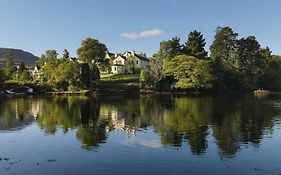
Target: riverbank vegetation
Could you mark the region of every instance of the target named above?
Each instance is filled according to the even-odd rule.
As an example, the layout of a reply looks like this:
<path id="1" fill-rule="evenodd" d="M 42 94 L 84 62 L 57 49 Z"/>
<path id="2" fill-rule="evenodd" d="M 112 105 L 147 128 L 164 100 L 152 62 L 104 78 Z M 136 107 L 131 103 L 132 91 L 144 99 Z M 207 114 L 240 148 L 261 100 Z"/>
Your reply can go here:
<path id="1" fill-rule="evenodd" d="M 160 43 L 160 48 L 149 61 L 149 66 L 141 70 L 139 74 L 114 75 L 110 74 L 110 65 L 112 65 L 112 60 L 106 58 L 107 47 L 96 39 L 88 38 L 82 41 L 81 45 L 77 50 L 77 58 L 71 58 L 68 51 L 65 49 L 60 59 L 56 50 L 48 50 L 36 61 L 36 66 L 40 71 L 36 74 L 27 68 L 25 64 L 15 65 L 13 62 L 13 57 L 11 54 L 7 59 L 5 68 L 0 71 L 0 82 L 13 83 L 21 85 L 32 84 L 42 87 L 47 91 L 56 92 L 67 91 L 71 92 L 99 90 L 104 91 L 117 91 L 128 90 L 137 91 L 141 90 L 154 91 L 183 91 L 187 92 L 202 91 L 226 91 L 230 90 L 241 91 L 252 91 L 258 89 L 281 90 L 281 56 L 273 55 L 268 47 L 262 47 L 254 36 L 250 36 L 243 38 L 239 38 L 237 33 L 230 27 L 218 27 L 208 53 L 205 49 L 206 42 L 202 33 L 195 30 L 189 33 L 186 42 L 182 44 L 180 38 L 176 37 Z"/>
<path id="2" fill-rule="evenodd" d="M 236 33 L 229 27 L 218 27 L 212 43 L 210 47 L 210 57 L 204 49 L 206 43 L 202 33 L 195 30 L 189 33 L 187 41 L 182 45 L 179 38 L 176 37 L 166 41 L 161 42 L 159 51 L 155 54 L 153 59 L 147 69 L 142 71 L 141 81 L 144 87 L 160 90 L 167 89 L 194 91 L 208 90 L 219 91 L 233 90 L 240 91 L 251 91 L 255 89 L 264 89 L 277 90 L 281 89 L 281 56 L 272 55 L 269 47 L 262 48 L 254 36 L 238 39 L 238 33 Z"/>

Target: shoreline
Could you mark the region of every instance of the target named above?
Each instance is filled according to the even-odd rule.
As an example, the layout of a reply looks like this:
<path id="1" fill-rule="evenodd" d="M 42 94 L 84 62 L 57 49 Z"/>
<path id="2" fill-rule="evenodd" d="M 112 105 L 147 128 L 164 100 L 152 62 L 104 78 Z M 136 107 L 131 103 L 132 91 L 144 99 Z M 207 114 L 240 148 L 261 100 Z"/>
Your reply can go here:
<path id="1" fill-rule="evenodd" d="M 51 92 L 35 93 L 31 94 L 27 93 L 4 94 L 0 94 L 1 96 L 12 97 L 80 97 L 86 97 L 107 96 L 147 96 L 168 95 L 208 95 L 229 94 L 248 94 L 257 95 L 253 92 L 249 92 L 251 91 L 246 92 L 236 91 L 186 91 L 150 91 L 152 90 L 147 91 L 139 90 L 140 91 L 132 90 L 104 90 L 100 91 L 98 90 L 96 91 L 84 90 L 82 91 L 67 91 Z M 271 94 L 281 94 L 281 92 L 271 92 L 266 95 Z"/>
<path id="2" fill-rule="evenodd" d="M 27 97 L 31 96 L 35 97 L 46 96 L 83 96 L 87 97 L 96 96 L 114 96 L 119 95 L 124 96 L 133 96 L 140 95 L 144 96 L 163 95 L 212 95 L 224 93 L 239 94 L 251 94 L 259 96 L 262 96 L 270 94 L 281 94 L 281 91 L 260 90 L 250 91 L 225 90 L 221 91 L 212 89 L 213 90 L 204 90 L 200 91 L 188 90 L 168 90 L 164 91 L 158 90 L 144 89 L 136 87 L 124 88 L 114 88 L 111 86 L 105 88 L 97 87 L 92 89 L 75 91 L 52 91 L 45 87 L 32 84 L 21 85 L 17 84 L 12 84 L 0 83 L 0 95 L 10 97 Z M 25 89 L 30 87 L 34 89 L 33 93 L 28 93 Z M 15 90 L 11 93 L 8 93 L 7 90 L 11 90 Z"/>

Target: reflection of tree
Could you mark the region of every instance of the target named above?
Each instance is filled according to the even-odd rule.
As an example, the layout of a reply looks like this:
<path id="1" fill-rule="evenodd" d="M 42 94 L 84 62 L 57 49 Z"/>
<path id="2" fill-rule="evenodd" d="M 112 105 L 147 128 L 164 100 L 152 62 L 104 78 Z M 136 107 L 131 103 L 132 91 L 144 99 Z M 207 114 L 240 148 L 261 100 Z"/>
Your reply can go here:
<path id="1" fill-rule="evenodd" d="M 0 129 L 3 130 L 7 130 L 20 129 L 27 125 L 31 123 L 34 117 L 30 115 L 31 107 L 31 100 L 22 98 L 12 99 L 0 98 Z"/>
<path id="2" fill-rule="evenodd" d="M 37 123 L 45 132 L 46 133 L 51 134 L 55 134 L 57 127 L 58 127 L 62 128 L 65 133 L 68 132 L 69 129 L 76 128 L 80 122 L 79 115 L 79 105 L 81 101 L 85 100 L 86 99 L 72 98 L 44 98 L 46 99 L 41 99 L 40 110 L 37 121 Z"/>
<path id="3" fill-rule="evenodd" d="M 213 135 L 220 150 L 222 156 L 232 156 L 240 149 L 240 145 L 250 143 L 259 144 L 262 136 L 264 132 L 267 127 L 272 128 L 272 123 L 271 118 L 276 112 L 273 108 L 265 106 L 264 101 L 260 99 L 253 99 L 253 96 L 243 96 L 239 97 L 229 96 L 224 97 L 217 97 L 212 104 L 212 109 L 213 113 L 211 119 L 211 124 L 213 131 Z"/>
<path id="4" fill-rule="evenodd" d="M 159 133 L 162 144 L 180 147 L 185 141 L 189 145 L 192 153 L 196 155 L 204 154 L 208 147 L 207 136 L 211 133 L 220 151 L 221 156 L 234 156 L 243 144 L 252 143 L 258 146 L 264 133 L 271 130 L 274 124 L 271 117 L 278 113 L 271 107 L 264 104 L 265 99 L 256 99 L 252 96 L 195 97 L 159 96 L 154 97 L 126 98 L 119 97 L 115 98 L 111 97 L 87 98 L 76 97 L 62 98 L 28 98 L 0 99 L 0 129 L 11 129 L 20 126 L 24 123 L 29 122 L 30 124 L 34 117 L 38 126 L 46 133 L 51 134 L 55 134 L 58 128 L 62 128 L 63 132 L 67 132 L 71 129 L 77 129 L 76 137 L 82 143 L 82 148 L 89 149 L 93 149 L 99 147 L 100 143 L 106 142 L 108 132 L 112 130 L 124 130 L 129 133 L 137 134 L 136 131 L 141 128 L 153 127 L 155 132 Z"/>
<path id="5" fill-rule="evenodd" d="M 187 134 L 187 138 L 190 146 L 191 147 L 191 151 L 193 154 L 197 154 L 200 155 L 206 152 L 208 146 L 206 138 L 208 134 L 208 128 L 207 126 L 203 126 L 203 127 L 197 129 Z"/>
<path id="6" fill-rule="evenodd" d="M 106 127 L 108 124 L 108 119 L 100 116 L 100 104 L 97 99 L 92 98 L 94 99 L 89 99 L 84 101 L 80 103 L 80 115 L 81 121 L 78 127 L 77 133 L 76 135 L 78 140 L 79 140 L 83 143 L 82 147 L 86 149 L 91 149 L 99 146 L 99 143 L 105 142 L 106 138 Z"/>
<path id="7" fill-rule="evenodd" d="M 176 146 L 181 146 L 182 139 L 187 139 L 191 147 L 192 152 L 195 154 L 200 154 L 206 151 L 207 146 L 206 135 L 207 137 L 208 123 L 207 118 L 210 114 L 210 108 L 206 104 L 210 103 L 211 98 L 176 98 L 174 104 L 174 108 L 165 111 L 164 118 L 163 122 L 159 123 L 156 127 L 161 136 L 161 140 L 163 144 L 170 144 Z"/>

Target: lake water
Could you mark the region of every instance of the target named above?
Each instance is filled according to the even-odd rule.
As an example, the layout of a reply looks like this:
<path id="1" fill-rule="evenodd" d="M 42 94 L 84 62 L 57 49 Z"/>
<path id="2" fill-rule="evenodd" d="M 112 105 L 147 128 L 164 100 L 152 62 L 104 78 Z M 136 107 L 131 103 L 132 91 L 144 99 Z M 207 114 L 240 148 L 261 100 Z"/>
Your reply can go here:
<path id="1" fill-rule="evenodd" d="M 87 98 L 83 97 L 59 98 L 0 98 L 0 175 L 62 175 L 123 174 L 192 174 L 196 175 L 215 174 L 234 174 L 245 175 L 254 174 L 279 175 L 281 171 L 281 96 L 275 95 L 263 97 L 256 97 L 252 95 L 223 95 L 213 96 L 189 96 L 123 97 L 107 97 Z"/>

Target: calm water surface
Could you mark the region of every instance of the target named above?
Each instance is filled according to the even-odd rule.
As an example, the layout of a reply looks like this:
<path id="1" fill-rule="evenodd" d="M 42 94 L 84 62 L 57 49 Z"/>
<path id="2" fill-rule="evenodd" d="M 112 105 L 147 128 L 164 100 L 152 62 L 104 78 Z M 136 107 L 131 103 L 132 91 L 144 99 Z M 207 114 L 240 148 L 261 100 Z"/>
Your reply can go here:
<path id="1" fill-rule="evenodd" d="M 171 96 L 143 97 L 114 97 L 80 98 L 76 97 L 68 98 L 0 98 L 0 175 L 39 175 L 116 174 L 205 174 L 248 174 L 268 174 L 277 175 L 281 174 L 281 96 L 273 95 L 261 98 L 249 95 L 241 96 L 222 95 L 218 96 L 191 97 Z"/>

